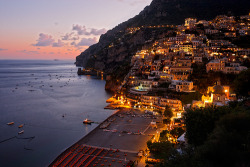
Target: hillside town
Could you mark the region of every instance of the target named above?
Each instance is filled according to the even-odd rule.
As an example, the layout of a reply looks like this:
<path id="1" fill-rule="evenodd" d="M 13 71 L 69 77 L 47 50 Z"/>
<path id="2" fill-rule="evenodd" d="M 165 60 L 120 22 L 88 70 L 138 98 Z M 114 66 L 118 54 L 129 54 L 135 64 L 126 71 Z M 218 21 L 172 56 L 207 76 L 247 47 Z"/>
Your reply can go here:
<path id="1" fill-rule="evenodd" d="M 163 157 L 173 146 L 181 155 L 190 144 L 199 145 L 198 141 L 191 143 L 194 137 L 188 128 L 192 129 L 197 122 L 188 123 L 194 121 L 188 116 L 198 112 L 197 118 L 209 119 L 210 116 L 215 121 L 221 117 L 212 115 L 218 110 L 219 116 L 226 112 L 220 110 L 234 111 L 232 104 L 237 104 L 245 100 L 249 97 L 249 92 L 245 85 L 238 82 L 249 79 L 250 55 L 249 35 L 250 33 L 250 12 L 249 15 L 240 16 L 236 17 L 232 16 L 221 15 L 210 21 L 193 18 L 186 18 L 184 25 L 169 25 L 147 26 L 127 28 L 124 36 L 108 46 L 111 50 L 123 45 L 127 35 L 131 36 L 145 30 L 151 33 L 145 44 L 141 46 L 131 58 L 131 60 L 124 70 L 118 70 L 114 72 L 118 77 L 111 79 L 111 75 L 107 75 L 102 71 L 91 68 L 82 70 L 79 67 L 78 74 L 84 74 L 91 75 L 96 72 L 103 79 L 105 74 L 107 82 L 111 80 L 119 84 L 114 95 L 106 101 L 110 104 L 105 109 L 119 109 L 132 111 L 137 113 L 131 117 L 141 116 L 153 119 L 149 126 L 153 129 L 156 127 L 157 131 L 147 143 L 147 147 L 144 151 L 145 161 L 147 165 L 158 163 L 168 164 L 166 160 L 170 155 Z M 173 145 L 166 150 L 162 151 L 159 147 L 169 146 L 170 142 Z M 195 135 L 199 137 L 201 133 L 208 135 L 205 129 Z M 163 29 L 168 29 L 163 33 L 158 33 Z M 106 126 L 105 131 L 111 131 Z M 211 113 L 205 117 L 204 113 Z M 145 135 L 145 133 L 137 132 L 141 135 Z M 198 120 L 199 126 L 203 127 Z M 200 140 L 205 140 L 205 137 Z"/>
<path id="2" fill-rule="evenodd" d="M 185 132 L 185 125 L 183 119 L 183 115 L 188 108 L 204 108 L 210 106 L 226 106 L 231 101 L 240 100 L 241 97 L 236 95 L 230 84 L 224 85 L 220 77 L 216 78 L 211 85 L 205 84 L 206 88 L 202 91 L 197 82 L 194 71 L 199 67 L 204 68 L 199 73 L 206 76 L 209 74 L 218 74 L 228 76 L 235 76 L 248 69 L 249 65 L 245 62 L 249 62 L 250 48 L 242 47 L 236 45 L 232 43 L 233 39 L 238 38 L 243 38 L 250 35 L 250 15 L 242 16 L 238 17 L 221 15 L 210 21 L 202 20 L 198 20 L 194 18 L 186 18 L 185 24 L 177 26 L 149 26 L 146 28 L 169 27 L 176 28 L 167 34 L 174 34 L 174 35 L 156 40 L 151 46 L 145 46 L 142 50 L 138 50 L 131 60 L 131 68 L 121 85 L 119 90 L 115 96 L 108 100 L 111 104 L 108 106 L 117 108 L 121 107 L 134 108 L 153 115 L 162 115 L 166 126 L 160 130 L 163 132 L 167 130 L 169 132 L 175 128 L 181 128 Z M 184 135 L 172 135 L 168 133 L 166 139 L 174 143 L 185 142 Z M 132 34 L 144 27 L 127 28 L 127 33 Z M 187 103 L 182 97 L 184 96 L 189 98 Z M 167 109 L 171 110 L 172 114 L 166 114 Z"/>

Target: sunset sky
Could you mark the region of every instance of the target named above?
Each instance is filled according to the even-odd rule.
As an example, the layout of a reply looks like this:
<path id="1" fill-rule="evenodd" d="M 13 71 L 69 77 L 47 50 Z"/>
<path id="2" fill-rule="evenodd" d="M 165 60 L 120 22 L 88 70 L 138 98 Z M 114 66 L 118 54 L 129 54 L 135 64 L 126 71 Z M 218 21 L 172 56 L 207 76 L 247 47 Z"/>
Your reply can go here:
<path id="1" fill-rule="evenodd" d="M 138 14 L 146 6 L 150 4 L 152 0 L 0 0 L 0 20 L 1 24 L 0 29 L 0 59 L 73 59 L 92 44 L 98 42 L 100 35 L 124 21 Z"/>

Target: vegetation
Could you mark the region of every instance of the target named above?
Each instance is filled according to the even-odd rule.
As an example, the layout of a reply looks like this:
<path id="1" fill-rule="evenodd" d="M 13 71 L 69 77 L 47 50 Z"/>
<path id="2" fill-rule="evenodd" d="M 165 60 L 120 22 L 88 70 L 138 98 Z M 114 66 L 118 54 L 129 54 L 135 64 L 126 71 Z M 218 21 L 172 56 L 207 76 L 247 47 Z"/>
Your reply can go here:
<path id="1" fill-rule="evenodd" d="M 235 80 L 236 76 L 235 74 L 225 74 L 221 72 L 215 72 L 209 71 L 211 72 L 207 73 L 206 72 L 205 64 L 194 64 L 193 66 L 192 64 L 193 72 L 189 77 L 189 80 L 192 80 L 194 84 L 195 85 L 196 85 L 198 89 L 197 91 L 202 92 L 200 93 L 205 94 L 207 90 L 207 87 L 210 86 L 214 85 L 218 80 L 220 80 L 222 85 L 227 85 L 231 87 L 233 87 L 233 81 Z"/>
<path id="2" fill-rule="evenodd" d="M 173 144 L 168 141 L 158 142 L 153 143 L 150 141 L 147 142 L 147 146 L 149 149 L 151 154 L 152 152 L 155 156 L 155 158 L 160 159 L 165 159 L 171 156 L 172 154 L 175 150 L 173 147 Z"/>
<path id="3" fill-rule="evenodd" d="M 239 96 L 245 97 L 249 97 L 250 95 L 250 69 L 249 69 L 245 71 L 243 71 L 241 72 L 234 81 L 233 84 L 235 91 L 235 93 Z"/>
<path id="4" fill-rule="evenodd" d="M 186 137 L 188 140 L 189 144 L 193 145 L 194 146 L 198 146 L 204 144 L 208 136 L 213 130 L 215 126 L 215 122 L 222 116 L 230 112 L 230 109 L 227 107 L 221 107 L 211 106 L 211 107 L 196 109 L 193 108 L 188 110 L 184 116 L 186 127 L 187 128 Z"/>
<path id="5" fill-rule="evenodd" d="M 175 127 L 177 128 L 173 128 L 170 132 L 171 135 L 175 138 L 177 138 L 181 136 L 185 131 L 182 127 Z"/>
<path id="6" fill-rule="evenodd" d="M 250 36 L 250 35 L 246 35 L 248 36 L 243 36 L 239 38 L 234 40 L 233 43 L 234 44 L 238 46 L 238 47 L 245 48 L 250 48 L 250 42 L 249 44 Z"/>
<path id="7" fill-rule="evenodd" d="M 246 105 L 248 101 L 243 102 L 233 102 L 228 105 L 230 106 L 218 107 L 212 106 L 207 108 L 199 109 L 192 109 L 188 111 L 185 115 L 186 129 L 186 136 L 189 146 L 182 149 L 183 155 L 173 151 L 168 147 L 168 156 L 157 166 L 176 167 L 190 167 L 194 166 L 199 167 L 210 167 L 229 166 L 233 167 L 244 166 L 250 166 L 250 108 Z M 156 154 L 160 152 L 158 149 L 156 152 Z M 166 146 L 161 146 L 166 148 L 168 145 L 167 143 Z"/>
<path id="8" fill-rule="evenodd" d="M 163 119 L 163 123 L 166 124 L 170 124 L 171 123 L 171 119 L 169 118 L 165 119 Z"/>
<path id="9" fill-rule="evenodd" d="M 173 117 L 173 113 L 170 107 L 168 105 L 165 107 L 164 116 L 168 118 L 169 118 L 169 119 Z"/>
<path id="10" fill-rule="evenodd" d="M 192 101 L 195 100 L 200 100 L 202 96 L 202 94 L 197 91 L 195 92 L 187 93 L 183 94 L 180 96 L 180 100 L 181 100 L 183 104 L 192 104 Z"/>
<path id="11" fill-rule="evenodd" d="M 159 142 L 160 141 L 164 141 L 168 140 L 167 135 L 168 133 L 169 135 L 169 131 L 167 130 L 163 130 L 160 134 Z"/>

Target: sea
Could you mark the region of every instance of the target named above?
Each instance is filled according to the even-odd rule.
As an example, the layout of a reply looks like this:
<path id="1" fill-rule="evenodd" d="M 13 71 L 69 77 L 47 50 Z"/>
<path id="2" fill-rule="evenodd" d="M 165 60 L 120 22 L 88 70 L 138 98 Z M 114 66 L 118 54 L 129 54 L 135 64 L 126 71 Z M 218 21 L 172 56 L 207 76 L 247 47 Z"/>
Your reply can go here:
<path id="1" fill-rule="evenodd" d="M 105 80 L 91 76 L 78 76 L 76 67 L 73 60 L 0 60 L 0 167 L 43 167 L 47 166 L 61 153 L 76 142 L 82 138 L 96 127 L 101 122 L 114 113 L 112 110 L 105 110 L 106 100 L 113 96 L 104 90 Z M 90 119 L 96 123 L 89 125 L 84 125 L 82 121 L 86 118 Z M 14 121 L 13 125 L 6 124 Z M 23 127 L 18 127 L 23 124 Z M 21 134 L 18 132 L 24 132 Z"/>

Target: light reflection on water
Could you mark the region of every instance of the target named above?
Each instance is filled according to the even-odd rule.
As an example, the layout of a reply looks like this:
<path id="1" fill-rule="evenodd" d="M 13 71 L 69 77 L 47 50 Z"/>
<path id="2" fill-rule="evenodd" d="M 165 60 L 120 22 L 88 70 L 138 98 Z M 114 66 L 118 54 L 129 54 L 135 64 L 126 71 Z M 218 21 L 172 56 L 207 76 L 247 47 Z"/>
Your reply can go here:
<path id="1" fill-rule="evenodd" d="M 103 109 L 106 104 L 106 99 L 110 97 L 110 94 L 106 93 L 104 89 L 105 81 L 94 78 L 90 76 L 77 76 L 76 72 L 77 68 L 73 65 L 73 61 L 45 61 L 31 60 L 27 61 L 7 60 L 0 60 L 0 166 L 46 166 L 55 159 L 54 158 L 97 126 L 97 124 L 87 125 L 83 125 L 82 122 L 86 117 L 99 123 L 113 113 L 113 111 Z M 1 143 L 4 140 L 15 136 L 19 137 Z M 6 125 L 7 122 L 16 122 L 13 126 Z M 19 124 L 24 124 L 24 128 L 18 128 Z M 21 130 L 24 130 L 24 134 L 18 135 Z M 36 137 L 33 139 L 27 139 L 30 137 Z"/>

